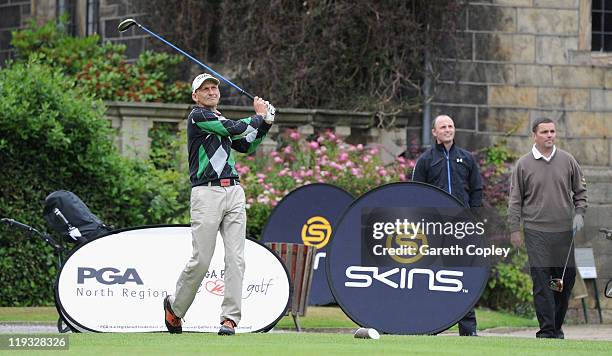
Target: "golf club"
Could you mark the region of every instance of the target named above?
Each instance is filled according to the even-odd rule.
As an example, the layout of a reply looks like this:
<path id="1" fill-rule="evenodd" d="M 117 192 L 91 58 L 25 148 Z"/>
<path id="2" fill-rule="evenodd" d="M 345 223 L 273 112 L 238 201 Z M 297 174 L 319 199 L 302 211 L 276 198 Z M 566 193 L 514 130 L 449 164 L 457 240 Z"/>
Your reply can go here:
<path id="1" fill-rule="evenodd" d="M 553 291 L 562 292 L 563 290 L 564 284 L 563 282 L 566 270 L 570 256 L 572 251 L 572 247 L 574 243 L 574 239 L 576 231 L 574 230 L 572 234 L 572 239 L 570 244 L 568 253 L 561 278 L 552 278 L 549 282 L 549 288 L 553 290 Z"/>
<path id="2" fill-rule="evenodd" d="M 187 57 L 207 70 L 212 74 L 225 82 L 240 92 L 240 94 L 244 95 L 253 100 L 254 96 L 247 92 L 230 81 L 218 73 L 208 66 L 174 45 L 155 33 L 143 26 L 134 19 L 128 18 L 120 23 L 118 26 L 118 31 L 123 32 L 135 25 L 154 37 L 158 39 L 171 47 Z"/>

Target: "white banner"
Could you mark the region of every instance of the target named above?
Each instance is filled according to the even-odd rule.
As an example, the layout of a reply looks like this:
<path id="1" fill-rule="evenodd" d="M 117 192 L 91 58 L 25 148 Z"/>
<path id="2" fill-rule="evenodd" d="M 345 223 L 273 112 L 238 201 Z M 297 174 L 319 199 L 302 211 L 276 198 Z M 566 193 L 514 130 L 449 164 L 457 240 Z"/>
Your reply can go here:
<path id="1" fill-rule="evenodd" d="M 164 323 L 163 300 L 165 296 L 174 293 L 176 281 L 192 254 L 192 241 L 190 227 L 186 226 L 140 228 L 121 232 L 91 241 L 74 252 L 65 263 L 60 273 L 56 287 L 56 302 L 60 311 L 70 325 L 81 331 L 112 332 L 144 332 L 167 331 Z M 285 314 L 290 296 L 290 286 L 286 270 L 276 255 L 260 243 L 247 239 L 245 246 L 245 259 L 246 267 L 243 286 L 242 320 L 236 330 L 237 333 L 264 331 L 269 329 Z M 220 326 L 220 316 L 224 290 L 224 251 L 223 242 L 219 234 L 210 268 L 197 293 L 194 301 L 184 318 L 183 331 L 208 332 L 217 332 Z"/>

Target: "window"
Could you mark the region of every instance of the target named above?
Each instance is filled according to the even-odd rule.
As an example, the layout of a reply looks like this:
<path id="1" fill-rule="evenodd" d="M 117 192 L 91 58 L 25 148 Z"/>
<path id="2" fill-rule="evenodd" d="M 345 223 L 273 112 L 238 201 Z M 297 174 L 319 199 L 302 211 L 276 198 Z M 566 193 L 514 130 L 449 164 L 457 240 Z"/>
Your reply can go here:
<path id="1" fill-rule="evenodd" d="M 98 28 L 99 6 L 99 1 L 95 0 L 87 0 L 86 15 L 86 31 L 85 35 L 88 36 L 98 32 Z"/>
<path id="2" fill-rule="evenodd" d="M 66 30 L 68 34 L 72 36 L 76 35 L 77 28 L 75 22 L 75 2 L 70 0 L 56 0 L 56 16 L 59 22 L 59 17 L 63 15 L 67 15 L 68 21 Z"/>
<path id="3" fill-rule="evenodd" d="M 592 51 L 608 52 L 612 52 L 612 0 L 592 0 L 592 41 L 591 45 Z"/>

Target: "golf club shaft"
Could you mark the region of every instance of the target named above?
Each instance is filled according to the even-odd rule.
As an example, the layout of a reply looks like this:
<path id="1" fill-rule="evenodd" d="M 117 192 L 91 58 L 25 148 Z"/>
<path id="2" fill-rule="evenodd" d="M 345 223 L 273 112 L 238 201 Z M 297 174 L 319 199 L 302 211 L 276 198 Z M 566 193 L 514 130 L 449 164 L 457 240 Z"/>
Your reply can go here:
<path id="1" fill-rule="evenodd" d="M 563 280 L 565 275 L 566 270 L 569 260 L 572 250 L 573 242 L 574 244 L 574 238 L 576 233 L 575 229 L 572 233 L 572 237 L 569 249 L 568 254 L 566 258 L 566 261 L 564 266 L 562 275 L 561 280 Z"/>
<path id="2" fill-rule="evenodd" d="M 254 99 L 254 96 L 244 90 L 236 85 L 208 66 L 189 54 L 174 45 L 160 36 L 153 32 L 148 29 L 137 22 L 134 21 L 137 26 L 144 30 L 144 31 L 158 39 L 174 49 L 187 57 L 196 63 L 208 70 L 212 74 L 225 82 L 240 92 L 241 94 L 246 96 L 252 100 Z"/>

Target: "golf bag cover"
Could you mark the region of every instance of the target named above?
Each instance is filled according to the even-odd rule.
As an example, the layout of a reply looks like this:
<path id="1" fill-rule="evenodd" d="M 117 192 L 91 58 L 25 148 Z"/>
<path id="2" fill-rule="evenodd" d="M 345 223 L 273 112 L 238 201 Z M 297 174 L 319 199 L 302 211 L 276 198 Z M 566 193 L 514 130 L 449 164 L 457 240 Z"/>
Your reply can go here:
<path id="1" fill-rule="evenodd" d="M 82 200 L 75 194 L 69 191 L 59 190 L 48 195 L 45 200 L 43 214 L 44 218 L 53 230 L 67 240 L 71 242 L 79 244 L 95 238 L 109 233 L 112 229 L 107 226 L 95 215 L 90 210 Z"/>

